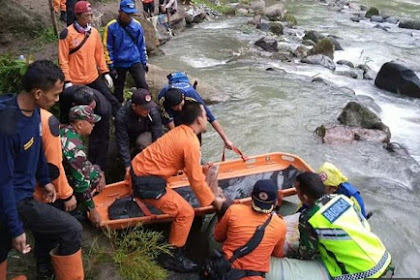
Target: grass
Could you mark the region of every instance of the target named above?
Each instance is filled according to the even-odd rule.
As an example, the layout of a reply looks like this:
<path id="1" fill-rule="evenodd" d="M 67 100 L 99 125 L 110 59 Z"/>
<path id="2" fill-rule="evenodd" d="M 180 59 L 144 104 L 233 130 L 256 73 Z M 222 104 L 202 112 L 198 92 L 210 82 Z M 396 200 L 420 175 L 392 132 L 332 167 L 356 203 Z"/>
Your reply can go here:
<path id="1" fill-rule="evenodd" d="M 53 27 L 49 27 L 37 32 L 36 36 L 38 40 L 43 43 L 58 42 L 58 35 L 55 35 L 54 32 Z"/>
<path id="2" fill-rule="evenodd" d="M 102 235 L 102 242 L 98 241 L 98 237 L 93 238 L 90 246 L 84 248 L 84 263 L 86 279 L 95 279 L 98 268 L 106 266 L 114 266 L 119 275 L 122 279 L 129 280 L 142 279 L 161 280 L 166 279 L 168 275 L 166 270 L 156 264 L 155 260 L 158 255 L 162 253 L 169 253 L 171 248 L 169 244 L 162 242 L 163 238 L 162 233 L 144 229 L 140 225 L 132 229 L 128 229 L 121 231 L 111 230 L 109 229 L 104 231 L 105 239 Z"/>
<path id="3" fill-rule="evenodd" d="M 220 5 L 217 5 L 213 3 L 208 0 L 193 0 L 194 4 L 197 5 L 201 5 L 199 4 L 206 6 L 211 9 L 220 13 L 225 14 L 229 14 L 234 13 L 234 9 L 231 7 L 224 4 L 223 4 L 222 0 Z"/>

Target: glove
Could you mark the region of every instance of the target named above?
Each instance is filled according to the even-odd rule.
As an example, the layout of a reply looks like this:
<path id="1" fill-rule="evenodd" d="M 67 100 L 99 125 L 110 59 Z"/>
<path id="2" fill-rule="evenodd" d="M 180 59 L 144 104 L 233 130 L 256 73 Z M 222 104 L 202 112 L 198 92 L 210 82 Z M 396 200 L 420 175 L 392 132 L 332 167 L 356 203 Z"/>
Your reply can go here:
<path id="1" fill-rule="evenodd" d="M 111 69 L 110 72 L 111 77 L 115 80 L 119 79 L 118 78 L 118 74 L 116 69 Z"/>
<path id="2" fill-rule="evenodd" d="M 113 81 L 109 73 L 108 73 L 104 75 L 105 80 L 107 84 L 108 88 L 112 88 L 114 86 Z"/>
<path id="3" fill-rule="evenodd" d="M 68 82 L 64 84 L 64 89 L 66 89 L 73 86 L 74 85 L 70 82 Z"/>
<path id="4" fill-rule="evenodd" d="M 148 65 L 146 64 L 144 64 L 143 67 L 146 73 L 149 71 Z"/>

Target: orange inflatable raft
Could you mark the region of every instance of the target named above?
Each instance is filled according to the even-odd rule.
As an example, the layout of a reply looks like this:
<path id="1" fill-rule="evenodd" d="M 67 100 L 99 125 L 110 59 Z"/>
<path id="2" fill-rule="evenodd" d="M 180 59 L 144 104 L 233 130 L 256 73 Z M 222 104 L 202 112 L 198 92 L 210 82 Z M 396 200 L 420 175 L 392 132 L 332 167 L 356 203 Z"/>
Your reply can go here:
<path id="1" fill-rule="evenodd" d="M 305 171 L 313 171 L 311 167 L 298 157 L 294 155 L 285 153 L 271 153 L 246 158 L 246 161 L 241 159 L 218 162 L 213 164 L 219 165 L 218 184 L 223 190 L 226 195 L 237 203 L 249 204 L 251 200 L 250 196 L 253 186 L 258 179 L 271 179 L 279 186 L 279 193 L 284 197 L 290 196 L 296 194 L 293 184 L 298 173 Z M 170 221 L 174 218 L 169 215 L 162 213 L 159 210 L 144 204 L 140 199 L 132 197 L 132 190 L 130 185 L 123 181 L 109 185 L 99 194 L 94 197 L 95 204 L 101 216 L 101 227 L 106 227 L 116 229 L 120 229 L 135 226 L 139 223 L 145 224 Z M 212 206 L 201 207 L 198 202 L 194 194 L 189 186 L 188 180 L 185 173 L 169 178 L 167 187 L 172 188 L 182 195 L 193 207 L 197 216 L 204 215 L 216 211 Z"/>

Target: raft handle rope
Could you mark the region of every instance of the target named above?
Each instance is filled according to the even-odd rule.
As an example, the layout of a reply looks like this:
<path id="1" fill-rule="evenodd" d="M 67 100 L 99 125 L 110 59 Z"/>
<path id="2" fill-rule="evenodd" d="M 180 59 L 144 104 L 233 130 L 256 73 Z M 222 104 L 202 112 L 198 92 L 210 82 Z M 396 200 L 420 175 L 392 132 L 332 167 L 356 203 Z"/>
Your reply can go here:
<path id="1" fill-rule="evenodd" d="M 239 155 L 244 162 L 248 161 L 250 159 L 244 155 L 237 147 L 233 146 L 232 147 L 232 151 Z M 223 148 L 222 158 L 221 160 L 222 162 L 225 161 L 225 157 L 226 147 Z"/>

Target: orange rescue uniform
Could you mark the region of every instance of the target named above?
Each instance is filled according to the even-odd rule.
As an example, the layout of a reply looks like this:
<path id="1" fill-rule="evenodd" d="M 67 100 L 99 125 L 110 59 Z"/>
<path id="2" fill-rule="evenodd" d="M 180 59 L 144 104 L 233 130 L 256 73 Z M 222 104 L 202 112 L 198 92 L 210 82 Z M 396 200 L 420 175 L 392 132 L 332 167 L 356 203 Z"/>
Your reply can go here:
<path id="1" fill-rule="evenodd" d="M 66 0 L 54 0 L 53 3 L 54 10 L 57 14 L 59 11 L 64 12 L 66 11 Z"/>
<path id="2" fill-rule="evenodd" d="M 257 227 L 263 224 L 268 219 L 269 214 L 260 213 L 255 211 L 248 205 L 235 204 L 230 206 L 220 221 L 216 225 L 214 235 L 216 241 L 224 243 L 222 249 L 227 259 L 231 258 L 235 250 L 248 242 L 256 231 Z M 270 256 L 283 257 L 283 245 L 285 240 L 286 230 L 286 226 L 284 220 L 278 216 L 274 214 L 268 226 L 266 227 L 263 239 L 256 249 L 249 254 L 233 262 L 233 268 L 239 269 L 265 272 L 269 272 Z M 253 276 L 242 279 L 253 280 L 265 279 L 260 276 Z"/>
<path id="3" fill-rule="evenodd" d="M 189 181 L 191 187 L 202 206 L 210 205 L 216 198 L 205 181 L 205 176 L 200 165 L 201 155 L 199 140 L 193 129 L 185 125 L 180 125 L 167 133 L 150 145 L 135 157 L 132 161 L 132 165 L 133 171 L 136 176 L 147 176 L 152 175 L 161 177 L 166 179 L 177 174 L 178 171 L 184 169 Z M 177 247 L 181 247 L 185 245 L 194 217 L 194 211 L 191 205 L 176 192 L 170 188 L 166 188 L 166 194 L 161 197 L 157 200 L 153 199 L 144 199 L 145 203 L 153 206 L 170 215 L 175 216 L 171 229 L 169 243 Z"/>
<path id="4" fill-rule="evenodd" d="M 101 75 L 109 72 L 105 59 L 102 43 L 99 32 L 94 28 L 92 27 L 90 36 L 81 48 L 71 55 L 70 51 L 76 48 L 83 40 L 85 35 L 79 32 L 75 28 L 73 23 L 60 33 L 59 48 L 59 61 L 60 67 L 64 73 L 66 82 L 71 82 L 75 84 L 87 85 L 95 81 L 99 77 L 98 68 Z"/>
<path id="5" fill-rule="evenodd" d="M 57 118 L 49 112 L 41 108 L 42 141 L 43 148 L 45 155 L 46 159 L 48 163 L 54 165 L 59 171 L 59 177 L 52 181 L 57 193 L 57 199 L 67 199 L 73 195 L 73 189 L 69 184 L 62 163 L 62 147 L 59 135 L 59 122 Z M 41 188 L 37 186 L 34 193 L 34 196 L 38 201 L 45 202 Z"/>

